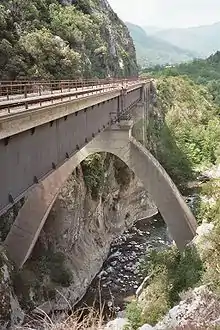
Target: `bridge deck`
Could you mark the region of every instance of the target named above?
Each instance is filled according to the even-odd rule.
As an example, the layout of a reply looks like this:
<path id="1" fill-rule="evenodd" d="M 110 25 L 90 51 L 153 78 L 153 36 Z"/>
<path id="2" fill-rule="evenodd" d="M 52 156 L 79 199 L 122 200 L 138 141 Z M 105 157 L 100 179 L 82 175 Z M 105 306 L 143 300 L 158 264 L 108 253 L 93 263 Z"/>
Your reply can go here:
<path id="1" fill-rule="evenodd" d="M 12 99 L 5 101 L 0 101 L 0 116 L 7 114 L 5 113 L 17 112 L 17 111 L 31 108 L 35 108 L 48 105 L 57 102 L 62 102 L 76 98 L 92 95 L 96 93 L 100 93 L 111 89 L 115 87 L 109 85 L 102 87 L 82 88 L 76 90 L 72 90 L 49 94 L 50 93 L 44 93 L 46 94 L 41 96 L 37 95 L 30 96 L 26 98 L 22 97 L 22 95 L 17 95 Z"/>
<path id="2" fill-rule="evenodd" d="M 110 83 L 94 85 L 84 87 L 68 89 L 61 89 L 43 91 L 41 95 L 37 93 L 31 93 L 24 96 L 24 94 L 18 94 L 16 93 L 9 96 L 9 94 L 6 100 L 4 95 L 0 97 L 0 116 L 3 116 L 7 114 L 13 113 L 27 109 L 32 109 L 47 106 L 54 103 L 59 103 L 78 98 L 113 90 L 114 89 L 122 88 L 123 86 L 128 87 L 137 83 L 137 81 L 133 82 L 127 82 L 125 86 L 124 83 Z"/>
<path id="3" fill-rule="evenodd" d="M 4 213 L 5 211 L 29 191 L 37 182 L 42 180 L 53 171 L 64 163 L 79 149 L 88 143 L 101 132 L 111 125 L 112 120 L 117 120 L 121 115 L 139 102 L 142 96 L 143 86 L 147 83 L 142 81 L 133 81 L 127 84 L 126 89 L 122 89 L 123 84 L 116 83 L 110 86 L 100 88 L 100 86 L 79 91 L 65 92 L 62 96 L 60 93 L 45 95 L 41 96 L 41 100 L 36 96 L 23 99 L 9 100 L 10 104 L 16 104 L 13 112 L 0 116 L 0 192 L 0 214 Z M 30 108 L 26 109 L 22 102 L 29 102 Z M 17 107 L 17 103 L 22 104 Z M 34 101 L 33 108 L 31 106 Z"/>

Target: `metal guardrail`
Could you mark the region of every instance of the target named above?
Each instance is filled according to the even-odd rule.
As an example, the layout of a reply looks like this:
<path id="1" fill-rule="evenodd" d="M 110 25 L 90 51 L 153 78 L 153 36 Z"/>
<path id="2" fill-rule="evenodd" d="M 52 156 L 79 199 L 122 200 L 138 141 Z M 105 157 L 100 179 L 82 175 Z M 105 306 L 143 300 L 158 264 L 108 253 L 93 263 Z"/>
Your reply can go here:
<path id="1" fill-rule="evenodd" d="M 59 101 L 62 102 L 97 93 L 103 93 L 118 88 L 124 87 L 143 81 L 143 79 L 107 79 L 103 80 L 64 81 L 42 82 L 10 82 L 0 82 L 0 111 L 9 113 L 13 110 L 22 108 L 27 110 L 31 106 L 37 105 L 39 107 L 45 106 Z"/>
<path id="2" fill-rule="evenodd" d="M 0 100 L 7 100 L 11 99 L 15 95 L 23 95 L 24 98 L 27 98 L 29 94 L 34 94 L 40 96 L 46 93 L 52 93 L 56 91 L 60 91 L 61 93 L 65 90 L 77 89 L 81 88 L 83 89 L 90 86 L 97 86 L 115 83 L 126 83 L 130 81 L 137 81 L 139 78 L 121 79 L 111 78 L 113 79 L 107 78 L 109 79 L 87 79 L 73 80 L 69 80 L 37 81 L 0 81 Z"/>

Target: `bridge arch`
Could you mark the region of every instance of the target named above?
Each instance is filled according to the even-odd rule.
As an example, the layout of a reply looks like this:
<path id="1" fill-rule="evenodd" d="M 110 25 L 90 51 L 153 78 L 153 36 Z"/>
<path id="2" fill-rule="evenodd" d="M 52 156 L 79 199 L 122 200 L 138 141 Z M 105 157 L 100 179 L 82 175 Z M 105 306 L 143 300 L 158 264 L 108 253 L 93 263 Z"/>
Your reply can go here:
<path id="1" fill-rule="evenodd" d="M 196 222 L 193 215 L 184 201 L 178 190 L 166 172 L 158 162 L 132 135 L 132 126 L 130 122 L 126 121 L 101 133 L 83 148 L 76 153 L 65 163 L 41 182 L 35 186 L 29 194 L 25 203 L 21 209 L 6 239 L 5 244 L 11 257 L 20 269 L 29 257 L 44 225 L 48 215 L 61 189 L 76 167 L 89 156 L 98 152 L 107 152 L 113 154 L 121 159 L 137 176 L 142 182 L 145 189 L 150 193 L 165 221 L 173 238 L 181 250 L 188 242 L 192 240 L 196 232 Z"/>

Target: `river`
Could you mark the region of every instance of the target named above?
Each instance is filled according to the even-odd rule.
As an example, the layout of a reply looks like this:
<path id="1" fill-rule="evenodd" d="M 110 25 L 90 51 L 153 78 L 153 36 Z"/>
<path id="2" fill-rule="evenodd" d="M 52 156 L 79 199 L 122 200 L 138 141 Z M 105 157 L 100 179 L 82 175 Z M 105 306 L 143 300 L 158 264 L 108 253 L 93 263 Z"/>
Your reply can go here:
<path id="1" fill-rule="evenodd" d="M 151 218 L 141 220 L 136 223 L 113 242 L 108 256 L 99 274 L 95 277 L 82 301 L 76 306 L 79 308 L 90 306 L 94 306 L 98 308 L 104 305 L 104 315 L 107 317 L 115 316 L 118 312 L 123 311 L 126 305 L 135 295 L 137 289 L 144 279 L 138 267 L 146 254 L 146 252 L 156 248 L 166 248 L 171 242 L 165 224 L 159 215 Z"/>

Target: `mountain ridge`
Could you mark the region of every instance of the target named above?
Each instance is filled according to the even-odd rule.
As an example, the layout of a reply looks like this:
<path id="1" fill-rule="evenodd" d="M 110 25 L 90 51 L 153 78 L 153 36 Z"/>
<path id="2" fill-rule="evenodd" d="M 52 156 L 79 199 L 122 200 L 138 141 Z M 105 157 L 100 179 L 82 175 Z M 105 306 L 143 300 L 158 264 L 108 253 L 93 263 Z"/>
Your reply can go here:
<path id="1" fill-rule="evenodd" d="M 154 36 L 148 35 L 142 27 L 135 24 L 129 22 L 125 22 L 133 39 L 136 48 L 137 58 L 139 63 L 142 67 L 146 67 L 157 64 L 161 65 L 166 64 L 172 64 L 184 62 L 189 61 L 198 56 L 196 52 L 192 52 L 188 50 L 183 49 Z"/>
<path id="2" fill-rule="evenodd" d="M 183 28 L 174 28 L 158 30 L 154 32 L 150 29 L 149 29 L 151 36 L 157 37 L 178 47 L 184 45 L 184 48 L 194 52 L 194 51 L 198 52 L 201 57 L 207 57 L 219 50 L 220 50 L 220 42 L 219 38 L 220 30 L 220 22 L 216 22 L 209 25 L 202 25 L 193 27 Z M 145 31 L 147 34 L 147 29 L 145 26 Z"/>

